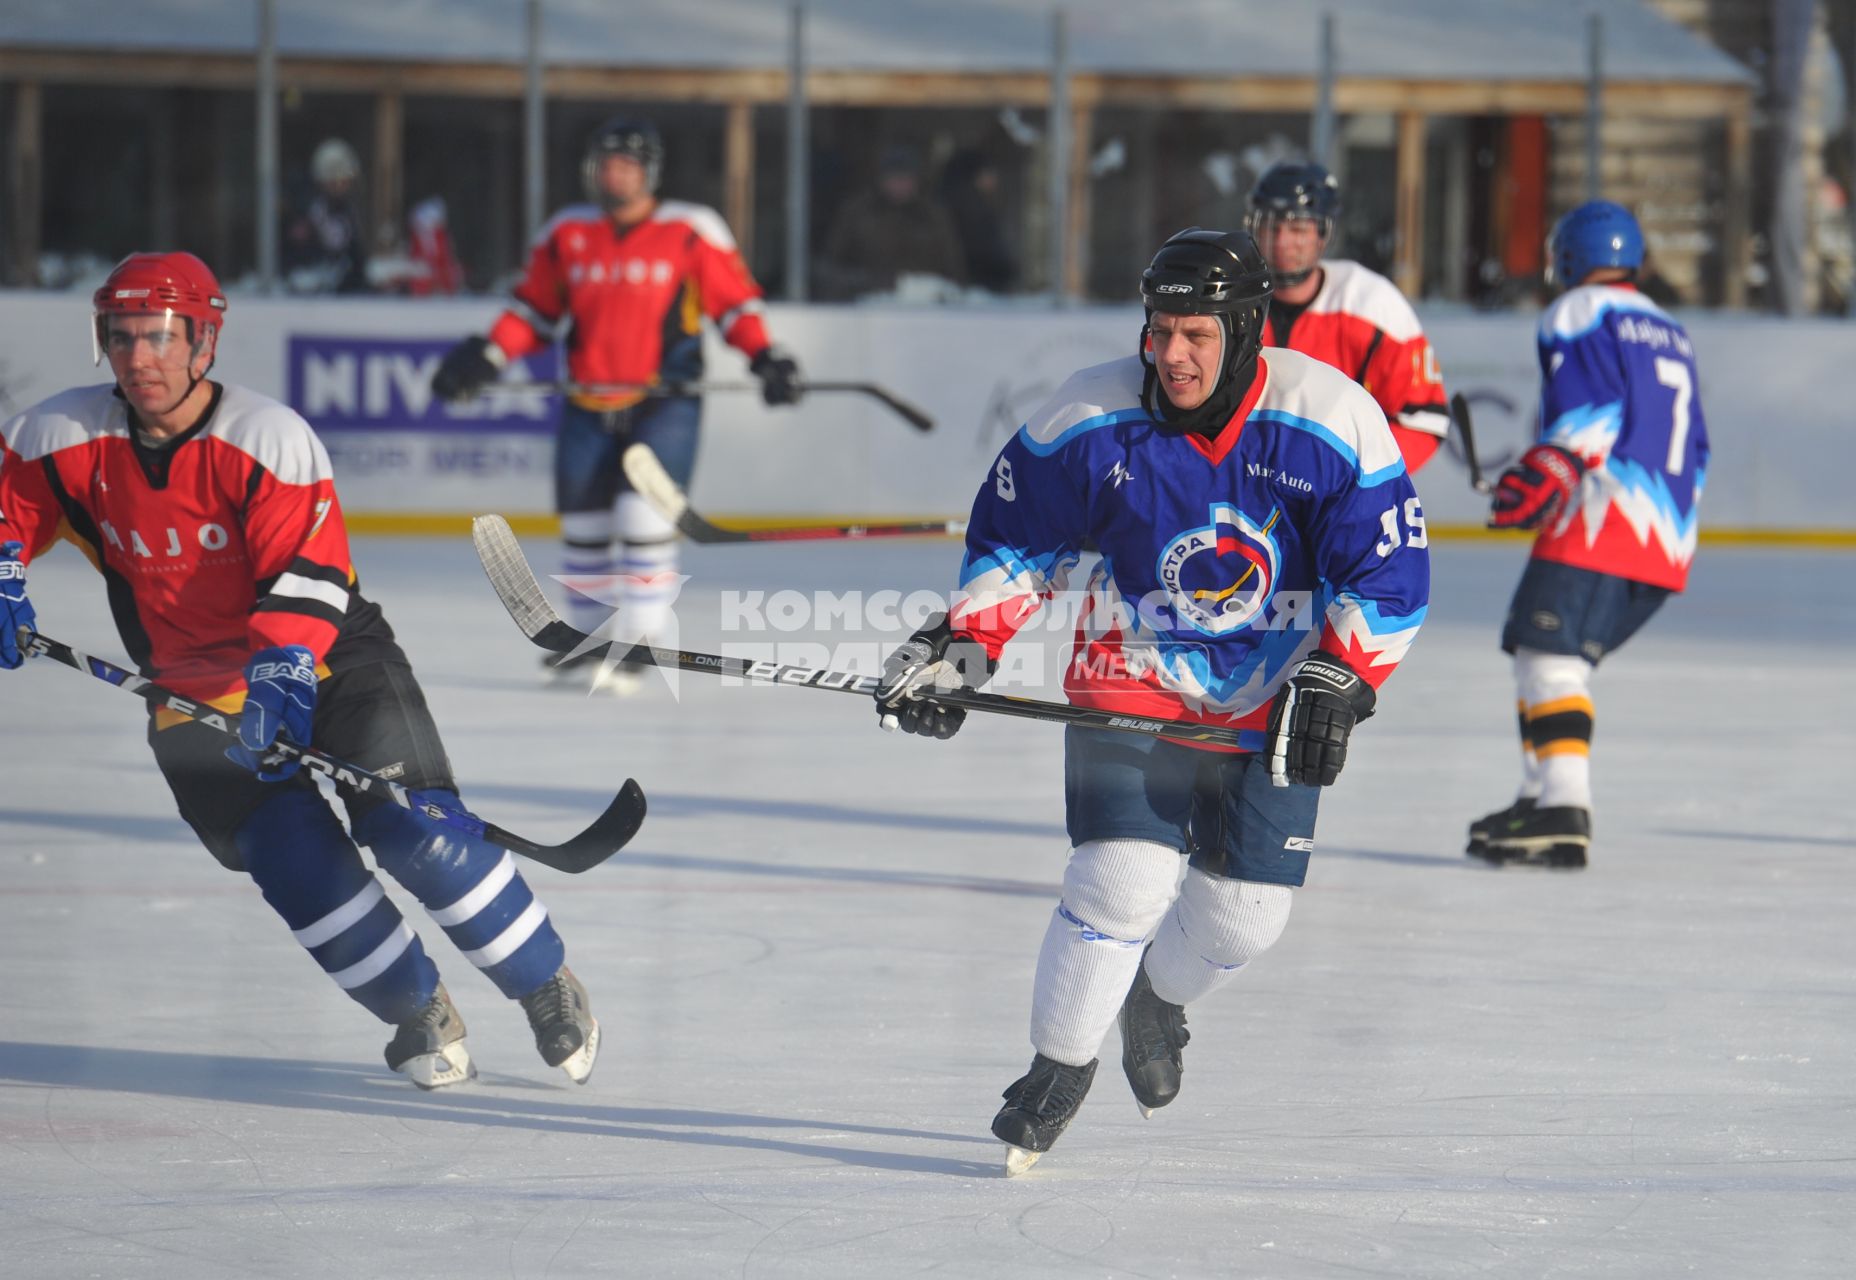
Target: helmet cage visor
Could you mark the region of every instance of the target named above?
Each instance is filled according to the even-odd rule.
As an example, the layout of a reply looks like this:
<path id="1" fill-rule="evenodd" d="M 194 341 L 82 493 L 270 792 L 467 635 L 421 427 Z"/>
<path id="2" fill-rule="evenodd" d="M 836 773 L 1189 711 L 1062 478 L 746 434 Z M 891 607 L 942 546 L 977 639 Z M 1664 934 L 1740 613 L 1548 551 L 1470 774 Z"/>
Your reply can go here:
<path id="1" fill-rule="evenodd" d="M 1252 206 L 1245 220 L 1245 228 L 1261 246 L 1280 227 L 1301 223 L 1312 224 L 1319 244 L 1325 246 L 1335 231 L 1336 218 L 1331 215 L 1317 213 L 1307 209 L 1267 205 Z"/>
<path id="2" fill-rule="evenodd" d="M 119 348 L 132 349 L 139 342 L 149 342 L 160 356 L 167 356 L 177 338 L 185 342 L 189 366 L 203 348 L 206 332 L 217 332 L 217 326 L 209 321 L 204 327 L 197 329 L 192 316 L 170 307 L 162 309 L 100 310 L 93 313 L 91 332 L 94 365 L 101 365 L 106 357 Z M 118 319 L 160 319 L 162 328 L 127 339 L 112 337 L 111 324 Z M 175 334 L 168 322 L 178 318 L 185 326 L 182 334 Z"/>
<path id="3" fill-rule="evenodd" d="M 589 142 L 582 163 L 583 186 L 589 199 L 604 205 L 611 199 L 604 192 L 601 173 L 606 156 L 621 156 L 635 160 L 643 169 L 647 193 L 656 193 L 661 180 L 664 150 L 661 138 L 654 129 L 642 124 L 623 123 L 604 126 Z"/>

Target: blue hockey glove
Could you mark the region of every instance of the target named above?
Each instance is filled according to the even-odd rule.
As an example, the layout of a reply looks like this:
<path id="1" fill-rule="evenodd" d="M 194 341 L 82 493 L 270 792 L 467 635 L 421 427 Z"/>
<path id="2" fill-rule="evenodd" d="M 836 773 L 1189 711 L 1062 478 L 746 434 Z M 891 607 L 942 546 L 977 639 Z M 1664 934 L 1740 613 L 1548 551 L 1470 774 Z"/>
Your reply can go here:
<path id="1" fill-rule="evenodd" d="M 803 392 L 797 363 L 791 356 L 776 347 L 769 346 L 752 359 L 749 370 L 761 381 L 764 402 L 769 406 L 798 404 Z"/>
<path id="2" fill-rule="evenodd" d="M 1536 529 L 1554 519 L 1577 490 L 1585 470 L 1585 464 L 1577 455 L 1557 445 L 1541 443 L 1531 447 L 1498 479 L 1488 524 L 1492 528 Z"/>
<path id="3" fill-rule="evenodd" d="M 239 726 L 239 744 L 225 749 L 228 758 L 256 772 L 261 780 L 269 782 L 285 780 L 298 772 L 298 760 L 276 761 L 267 768 L 264 757 L 279 738 L 304 747 L 311 743 L 318 680 L 313 653 L 302 645 L 263 648 L 254 654 L 246 666 L 247 693 Z"/>
<path id="4" fill-rule="evenodd" d="M 951 738 L 965 721 L 966 709 L 937 703 L 931 699 L 935 689 L 977 688 L 989 678 L 995 666 L 982 645 L 970 639 L 957 639 L 944 614 L 937 614 L 886 659 L 875 696 L 881 728 L 943 739 Z"/>
<path id="5" fill-rule="evenodd" d="M 1345 663 L 1330 655 L 1318 652 L 1305 659 L 1274 696 L 1269 723 L 1267 752 L 1272 786 L 1326 786 L 1335 783 L 1342 768 L 1352 727 L 1372 715 L 1377 697 L 1372 687 Z"/>
<path id="6" fill-rule="evenodd" d="M 19 557 L 24 548 L 20 541 L 10 541 L 0 544 L 0 669 L 16 669 L 24 662 L 17 635 L 19 628 L 36 628 L 36 615 L 25 591 L 26 577 L 25 567 Z"/>

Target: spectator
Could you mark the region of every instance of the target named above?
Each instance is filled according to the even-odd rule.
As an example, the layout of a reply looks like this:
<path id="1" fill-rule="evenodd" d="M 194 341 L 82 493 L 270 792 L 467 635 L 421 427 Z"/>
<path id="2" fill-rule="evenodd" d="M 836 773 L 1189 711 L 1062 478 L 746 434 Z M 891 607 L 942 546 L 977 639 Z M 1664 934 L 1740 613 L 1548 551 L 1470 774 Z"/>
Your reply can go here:
<path id="1" fill-rule="evenodd" d="M 903 274 L 934 275 L 959 285 L 965 282 L 961 246 L 947 212 L 924 193 L 922 158 L 914 148 L 900 145 L 887 148 L 880 158 L 876 187 L 847 201 L 832 224 L 818 266 L 817 296 L 822 300 L 849 300 L 894 289 Z"/>
<path id="2" fill-rule="evenodd" d="M 357 293 L 369 291 L 366 242 L 355 193 L 360 175 L 360 160 L 352 147 L 340 138 L 327 138 L 315 149 L 309 169 L 313 187 L 287 217 L 282 240 L 283 269 L 292 289 L 301 292 Z"/>
<path id="3" fill-rule="evenodd" d="M 415 269 L 406 286 L 406 291 L 413 296 L 453 295 L 461 291 L 464 283 L 463 274 L 448 227 L 448 210 L 443 197 L 433 196 L 415 205 L 408 217 L 409 240 L 408 257 Z"/>
<path id="4" fill-rule="evenodd" d="M 1009 293 L 1019 277 L 1019 264 L 1005 234 L 1004 220 L 998 204 L 999 174 L 997 166 L 987 154 L 975 147 L 957 152 L 946 164 L 941 183 L 942 199 L 952 219 L 963 250 L 967 281 L 980 288 L 995 293 Z"/>

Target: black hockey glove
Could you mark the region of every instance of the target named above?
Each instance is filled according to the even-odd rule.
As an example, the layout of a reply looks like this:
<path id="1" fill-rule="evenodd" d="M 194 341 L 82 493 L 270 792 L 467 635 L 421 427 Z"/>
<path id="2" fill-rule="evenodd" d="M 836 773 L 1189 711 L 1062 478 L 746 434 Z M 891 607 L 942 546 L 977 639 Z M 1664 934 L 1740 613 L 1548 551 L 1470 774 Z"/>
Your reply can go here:
<path id="1" fill-rule="evenodd" d="M 1316 653 L 1304 660 L 1278 691 L 1271 707 L 1267 748 L 1272 786 L 1327 786 L 1335 782 L 1344 763 L 1350 732 L 1356 723 L 1372 716 L 1376 700 L 1374 689 L 1342 661 L 1327 654 Z"/>
<path id="2" fill-rule="evenodd" d="M 944 705 L 931 700 L 935 689 L 977 688 L 991 676 L 995 665 L 979 642 L 956 637 L 945 614 L 937 614 L 886 659 L 875 697 L 881 727 L 943 739 L 951 738 L 963 724 L 967 712 L 963 708 Z"/>
<path id="3" fill-rule="evenodd" d="M 462 341 L 447 352 L 433 376 L 431 385 L 434 395 L 446 403 L 467 400 L 497 380 L 508 359 L 501 349 L 484 337 L 474 336 Z"/>
<path id="4" fill-rule="evenodd" d="M 764 402 L 769 406 L 792 405 L 799 403 L 803 392 L 798 365 L 792 357 L 776 347 L 770 345 L 751 360 L 750 370 L 761 382 Z"/>
<path id="5" fill-rule="evenodd" d="M 1529 448 L 1516 463 L 1504 471 L 1497 483 L 1488 524 L 1492 528 L 1535 529 L 1553 520 L 1578 489 L 1586 466 L 1577 455 L 1558 445 L 1540 443 Z"/>

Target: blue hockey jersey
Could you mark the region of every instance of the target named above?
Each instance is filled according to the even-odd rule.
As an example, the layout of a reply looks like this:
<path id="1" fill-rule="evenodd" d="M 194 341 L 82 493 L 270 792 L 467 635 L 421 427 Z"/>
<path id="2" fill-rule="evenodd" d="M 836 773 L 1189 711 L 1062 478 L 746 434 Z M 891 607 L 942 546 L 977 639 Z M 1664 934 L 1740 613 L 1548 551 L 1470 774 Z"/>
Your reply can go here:
<path id="1" fill-rule="evenodd" d="M 1692 344 L 1681 325 L 1630 286 L 1595 284 L 1568 290 L 1543 314 L 1537 337 L 1543 382 L 1541 414 L 1542 438 L 1580 455 L 1588 466 L 1575 499 L 1537 537 L 1533 556 L 1676 590 L 1683 589 L 1697 543 L 1698 507 L 1710 452 Z"/>
<path id="2" fill-rule="evenodd" d="M 1298 352 L 1267 348 L 1248 396 L 1219 437 L 1163 433 L 1140 402 L 1144 369 L 1134 356 L 1076 372 L 1002 449 L 974 504 L 953 620 L 956 630 L 982 643 L 996 659 L 1007 640 L 1067 581 L 1087 547 L 1101 554 L 1089 580 L 1064 688 L 1073 703 L 1159 718 L 1227 724 L 1255 732 L 1251 749 L 1261 746 L 1271 698 L 1295 663 L 1318 647 L 1343 659 L 1376 688 L 1409 648 L 1426 611 L 1429 575 L 1423 512 L 1383 413 L 1369 394 L 1338 371 Z"/>

